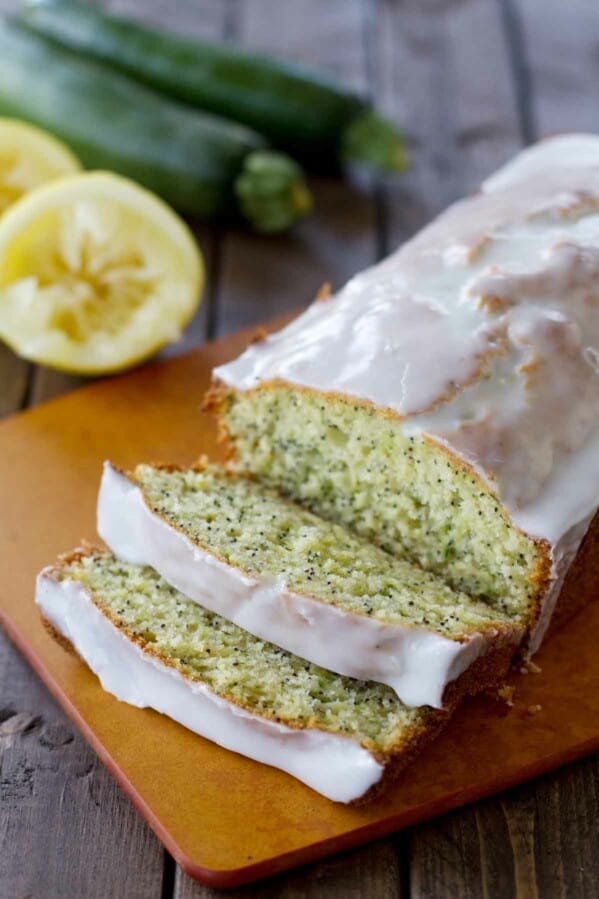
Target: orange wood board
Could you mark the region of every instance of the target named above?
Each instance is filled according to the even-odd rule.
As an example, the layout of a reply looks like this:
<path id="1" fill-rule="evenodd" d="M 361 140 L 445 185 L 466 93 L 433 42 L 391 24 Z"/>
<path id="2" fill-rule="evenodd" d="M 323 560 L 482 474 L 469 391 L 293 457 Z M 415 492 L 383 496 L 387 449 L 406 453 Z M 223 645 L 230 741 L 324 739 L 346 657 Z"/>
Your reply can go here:
<path id="1" fill-rule="evenodd" d="M 195 353 L 100 382 L 9 419 L 0 426 L 0 614 L 5 628 L 180 865 L 191 876 L 213 886 L 229 886 L 256 879 L 366 841 L 488 795 L 599 749 L 599 603 L 592 603 L 550 639 L 537 657 L 542 674 L 513 674 L 517 703 L 510 712 L 502 702 L 482 698 L 466 702 L 442 736 L 405 772 L 386 796 L 362 808 L 345 807 L 328 801 L 285 774 L 219 748 L 155 712 L 128 707 L 102 691 L 98 682 L 80 661 L 63 651 L 42 629 L 33 601 L 35 573 L 58 554 L 95 535 L 95 504 L 102 460 L 108 458 L 125 467 L 142 460 L 188 462 L 203 453 L 218 455 L 213 422 L 198 409 L 212 366 L 235 355 L 248 339 L 243 334 L 203 347 Z"/>

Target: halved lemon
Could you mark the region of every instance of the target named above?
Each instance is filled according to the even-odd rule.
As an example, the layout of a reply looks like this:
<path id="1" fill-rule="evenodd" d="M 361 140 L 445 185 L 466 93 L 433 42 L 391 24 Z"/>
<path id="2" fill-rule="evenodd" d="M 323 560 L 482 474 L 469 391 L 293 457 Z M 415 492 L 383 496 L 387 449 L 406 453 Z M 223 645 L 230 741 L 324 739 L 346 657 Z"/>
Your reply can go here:
<path id="1" fill-rule="evenodd" d="M 0 214 L 16 202 L 22 196 L 39 186 L 58 177 L 72 174 L 82 169 L 79 161 L 64 144 L 43 130 L 21 121 L 9 118 L 0 118 Z"/>
<path id="2" fill-rule="evenodd" d="M 127 179 L 100 171 L 61 178 L 24 196 L 0 218 L 0 338 L 26 359 L 78 374 L 104 374 L 127 368 L 147 358 L 165 344 L 178 338 L 198 306 L 205 273 L 199 249 L 188 227 L 162 200 Z"/>

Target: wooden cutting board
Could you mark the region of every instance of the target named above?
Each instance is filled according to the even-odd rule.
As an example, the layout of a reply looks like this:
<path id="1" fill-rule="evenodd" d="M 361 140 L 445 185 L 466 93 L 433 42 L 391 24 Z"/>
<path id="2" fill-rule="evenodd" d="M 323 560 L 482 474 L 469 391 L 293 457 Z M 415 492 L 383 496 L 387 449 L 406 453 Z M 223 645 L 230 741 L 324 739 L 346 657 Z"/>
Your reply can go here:
<path id="1" fill-rule="evenodd" d="M 213 366 L 235 355 L 247 341 L 247 332 L 206 346 L 191 354 L 100 382 L 0 423 L 0 617 L 7 631 L 182 868 L 193 877 L 215 887 L 240 884 L 358 844 L 486 796 L 599 749 L 599 603 L 591 603 L 548 641 L 536 658 L 541 674 L 513 674 L 517 702 L 511 711 L 503 702 L 482 698 L 466 702 L 442 736 L 401 777 L 386 796 L 363 808 L 349 808 L 327 801 L 287 775 L 221 749 L 153 711 L 131 708 L 105 693 L 85 666 L 55 644 L 41 627 L 33 601 L 35 573 L 58 554 L 95 535 L 95 502 L 102 461 L 107 458 L 124 467 L 140 461 L 190 462 L 202 453 L 219 456 L 214 425 L 198 408 Z"/>

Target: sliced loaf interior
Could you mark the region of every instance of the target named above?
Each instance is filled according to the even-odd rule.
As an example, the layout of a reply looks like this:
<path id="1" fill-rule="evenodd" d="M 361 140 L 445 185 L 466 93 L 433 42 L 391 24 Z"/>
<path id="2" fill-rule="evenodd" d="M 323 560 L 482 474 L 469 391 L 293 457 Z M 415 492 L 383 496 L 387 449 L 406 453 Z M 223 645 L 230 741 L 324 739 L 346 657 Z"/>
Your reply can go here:
<path id="1" fill-rule="evenodd" d="M 343 801 L 355 800 L 401 768 L 447 719 L 447 713 L 405 707 L 389 687 L 341 677 L 311 664 L 261 640 L 185 598 L 149 568 L 126 563 L 105 552 L 88 549 L 69 554 L 54 568 L 43 571 L 38 580 L 37 600 L 46 621 L 61 639 L 67 639 L 100 677 L 105 688 L 132 704 L 149 706 L 170 715 L 205 736 L 239 752 L 289 771 L 325 794 Z M 207 692 L 218 700 L 219 720 L 201 703 Z M 156 671 L 170 675 L 166 690 L 156 678 Z M 326 770 L 312 771 L 316 759 Z M 181 686 L 187 687 L 187 700 L 181 695 Z"/>
<path id="2" fill-rule="evenodd" d="M 120 557 L 155 568 L 170 584 L 201 604 L 244 627 L 247 631 L 340 674 L 388 684 L 406 704 L 440 706 L 455 699 L 456 694 L 495 686 L 504 676 L 522 635 L 522 628 L 504 613 L 483 602 L 454 591 L 435 576 L 410 563 L 394 557 L 341 526 L 331 524 L 259 484 L 215 466 L 200 466 L 189 469 L 140 465 L 128 476 L 106 463 L 98 503 L 98 531 L 110 548 Z"/>
<path id="3" fill-rule="evenodd" d="M 391 553 L 419 564 L 423 569 L 437 574 L 455 589 L 478 598 L 529 626 L 538 617 L 539 594 L 549 573 L 545 547 L 515 527 L 493 493 L 473 472 L 424 435 L 407 435 L 398 417 L 365 403 L 338 396 L 328 396 L 278 383 L 247 391 L 235 391 L 222 385 L 217 402 L 235 468 L 260 479 L 263 483 L 299 501 L 324 518 L 342 524 Z"/>

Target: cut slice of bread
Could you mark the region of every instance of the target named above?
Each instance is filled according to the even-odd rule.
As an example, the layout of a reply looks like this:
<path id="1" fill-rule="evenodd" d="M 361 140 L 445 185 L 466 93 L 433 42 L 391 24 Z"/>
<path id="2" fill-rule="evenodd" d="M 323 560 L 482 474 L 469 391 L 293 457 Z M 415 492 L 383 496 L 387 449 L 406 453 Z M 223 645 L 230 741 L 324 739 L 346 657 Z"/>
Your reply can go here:
<path id="1" fill-rule="evenodd" d="M 389 411 L 342 396 L 320 394 L 277 382 L 247 391 L 237 391 L 222 384 L 212 394 L 234 467 L 300 503 L 324 518 L 344 526 L 400 558 L 407 559 L 436 574 L 455 589 L 481 599 L 532 628 L 540 615 L 540 597 L 547 585 L 549 566 L 544 556 L 545 548 L 514 525 L 493 490 L 466 464 L 426 435 L 407 433 L 404 421 Z"/>
<path id="2" fill-rule="evenodd" d="M 127 561 L 154 567 L 177 590 L 254 634 L 318 665 L 347 676 L 384 683 L 393 688 L 403 702 L 411 706 L 452 704 L 461 694 L 493 687 L 504 677 L 522 635 L 521 625 L 499 610 L 451 589 L 435 576 L 372 545 L 341 526 L 331 524 L 255 482 L 212 465 L 192 468 L 141 465 L 127 475 L 106 463 L 98 503 L 98 532 L 115 554 Z"/>
<path id="3" fill-rule="evenodd" d="M 127 703 L 160 711 L 202 736 L 250 758 L 284 770 L 332 800 L 346 803 L 374 795 L 384 782 L 403 767 L 437 733 L 449 717 L 448 712 L 406 708 L 389 687 L 335 675 L 256 638 L 177 592 L 150 568 L 123 562 L 103 551 L 86 548 L 62 557 L 56 566 L 45 569 L 38 577 L 36 598 L 43 620 L 56 638 L 74 649 L 98 677 L 104 689 Z"/>

